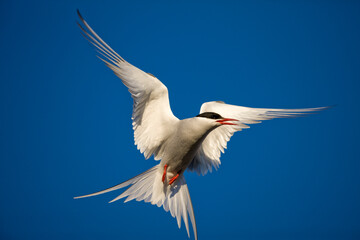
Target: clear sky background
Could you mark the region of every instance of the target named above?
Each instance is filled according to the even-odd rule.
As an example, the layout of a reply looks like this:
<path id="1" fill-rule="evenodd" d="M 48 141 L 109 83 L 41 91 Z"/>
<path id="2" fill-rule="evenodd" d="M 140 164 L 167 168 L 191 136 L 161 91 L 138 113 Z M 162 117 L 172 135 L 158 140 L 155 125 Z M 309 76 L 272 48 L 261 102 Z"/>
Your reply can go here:
<path id="1" fill-rule="evenodd" d="M 203 177 L 192 173 L 185 173 L 194 207 L 200 239 L 360 239 L 360 150 L 359 145 L 360 91 L 360 1 L 352 1 L 143 1 L 18 1 L 2 0 L 0 7 L 0 239 L 7 239 L 188 239 L 185 229 L 178 230 L 176 220 L 163 210 L 152 205 L 134 201 L 125 204 L 120 201 L 108 204 L 120 191 L 92 198 L 76 200 L 72 197 L 103 189 L 126 180 L 156 164 L 152 159 L 146 161 L 134 145 L 131 124 L 132 100 L 127 90 L 111 71 L 95 57 L 95 52 L 81 35 L 77 24 L 76 8 L 80 10 L 87 21 L 116 51 L 132 64 L 158 77 L 169 89 L 171 106 L 175 115 L 180 118 L 192 117 L 198 114 L 201 104 L 206 101 L 221 100 L 233 104 L 252 107 L 299 108 L 337 105 L 331 109 L 306 118 L 273 120 L 256 125 L 235 135 L 230 142 L 219 170 Z"/>

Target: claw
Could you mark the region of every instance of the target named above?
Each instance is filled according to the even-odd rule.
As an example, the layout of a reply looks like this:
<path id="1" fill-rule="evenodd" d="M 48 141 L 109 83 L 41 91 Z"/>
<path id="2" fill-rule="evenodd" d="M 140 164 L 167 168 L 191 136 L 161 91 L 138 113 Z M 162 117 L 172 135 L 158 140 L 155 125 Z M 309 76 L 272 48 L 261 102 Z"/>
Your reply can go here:
<path id="1" fill-rule="evenodd" d="M 177 175 L 170 179 L 169 184 L 170 185 L 178 178 L 180 173 L 182 172 L 180 170 L 177 174 Z"/>
<path id="2" fill-rule="evenodd" d="M 165 180 L 166 174 L 166 172 L 168 165 L 166 164 L 165 163 L 164 170 L 162 178 L 162 182 L 166 181 Z"/>

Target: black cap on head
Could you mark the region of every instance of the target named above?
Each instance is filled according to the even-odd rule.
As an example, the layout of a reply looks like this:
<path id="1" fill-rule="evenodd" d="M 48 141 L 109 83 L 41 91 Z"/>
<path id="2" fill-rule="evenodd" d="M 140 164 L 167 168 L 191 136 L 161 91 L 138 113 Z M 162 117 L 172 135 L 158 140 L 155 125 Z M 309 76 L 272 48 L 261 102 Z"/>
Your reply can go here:
<path id="1" fill-rule="evenodd" d="M 212 119 L 220 119 L 224 118 L 220 115 L 216 113 L 212 112 L 205 112 L 203 113 L 202 113 L 196 116 L 197 117 L 202 117 Z"/>

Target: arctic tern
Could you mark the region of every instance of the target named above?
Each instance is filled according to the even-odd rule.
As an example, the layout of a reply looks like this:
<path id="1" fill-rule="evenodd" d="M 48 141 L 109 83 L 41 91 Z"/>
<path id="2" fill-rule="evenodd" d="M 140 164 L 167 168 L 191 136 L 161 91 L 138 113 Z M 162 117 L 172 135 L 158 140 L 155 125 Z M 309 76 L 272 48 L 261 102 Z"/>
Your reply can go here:
<path id="1" fill-rule="evenodd" d="M 183 173 L 187 170 L 194 171 L 199 174 L 204 175 L 220 166 L 220 157 L 232 135 L 236 132 L 249 127 L 247 124 L 259 123 L 263 120 L 268 120 L 276 118 L 289 118 L 296 117 L 316 111 L 322 110 L 328 107 L 296 109 L 277 109 L 251 108 L 227 104 L 221 101 L 215 101 L 203 103 L 200 110 L 200 114 L 195 117 L 181 120 L 174 116 L 170 107 L 167 87 L 154 76 L 141 70 L 127 62 L 99 37 L 77 10 L 81 23 L 78 23 L 84 37 L 92 44 L 102 56 L 98 56 L 122 81 L 129 91 L 133 99 L 133 112 L 132 117 L 135 143 L 140 151 L 147 159 L 153 156 L 155 160 L 161 160 L 159 164 L 144 172 L 120 184 L 98 192 L 74 198 L 89 197 L 128 187 L 122 194 L 115 198 L 111 202 L 127 197 L 125 202 L 133 200 L 149 202 L 159 207 L 163 206 L 165 211 L 170 211 L 171 215 L 177 219 L 178 227 L 181 228 L 181 219 L 183 219 L 188 235 L 190 238 L 188 214 L 192 225 L 195 239 L 197 239 L 197 230 L 193 208 L 188 189 Z"/>

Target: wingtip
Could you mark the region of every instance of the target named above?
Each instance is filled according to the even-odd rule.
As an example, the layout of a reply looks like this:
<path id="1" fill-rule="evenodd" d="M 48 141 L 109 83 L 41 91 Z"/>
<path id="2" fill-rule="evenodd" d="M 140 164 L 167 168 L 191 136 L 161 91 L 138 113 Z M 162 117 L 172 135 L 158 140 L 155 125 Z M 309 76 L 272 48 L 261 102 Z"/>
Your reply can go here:
<path id="1" fill-rule="evenodd" d="M 334 108 L 339 104 L 335 104 L 328 106 L 324 107 L 323 111 L 324 110 L 330 109 L 333 108 Z"/>
<path id="2" fill-rule="evenodd" d="M 81 20 L 83 20 L 83 18 L 79 10 L 80 9 L 76 9 L 78 15 Z"/>
<path id="3" fill-rule="evenodd" d="M 332 105 L 328 106 L 322 107 L 313 108 L 313 112 L 309 112 L 305 113 L 305 115 L 308 114 L 318 114 L 319 112 L 327 110 L 332 108 L 336 106 L 337 105 Z"/>

